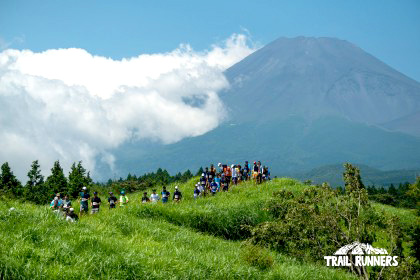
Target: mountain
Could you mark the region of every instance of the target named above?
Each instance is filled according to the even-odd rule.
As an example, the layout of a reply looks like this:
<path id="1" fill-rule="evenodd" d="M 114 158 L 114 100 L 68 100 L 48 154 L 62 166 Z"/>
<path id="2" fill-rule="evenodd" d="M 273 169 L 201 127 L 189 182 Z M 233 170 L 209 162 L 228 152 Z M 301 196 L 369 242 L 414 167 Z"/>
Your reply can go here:
<path id="1" fill-rule="evenodd" d="M 420 176 L 420 168 L 416 170 L 396 170 L 384 171 L 361 164 L 356 164 L 356 166 L 360 168 L 362 180 L 365 185 L 388 186 L 392 184 L 396 185 L 407 182 L 411 183 L 415 181 L 416 176 Z M 344 170 L 343 164 L 334 164 L 332 165 L 328 165 L 315 168 L 310 171 L 293 174 L 292 176 L 303 181 L 310 180 L 315 184 L 321 184 L 324 182 L 328 182 L 332 186 L 344 186 L 343 176 Z"/>
<path id="2" fill-rule="evenodd" d="M 142 142 L 129 143 L 113 151 L 120 174 L 134 173 L 139 174 L 162 167 L 174 172 L 190 169 L 194 171 L 199 167 L 222 161 L 228 163 L 260 160 L 271 167 L 272 175 L 285 176 L 308 171 L 319 166 L 354 162 L 367 165 L 380 170 L 411 169 L 420 169 L 420 137 L 416 136 L 419 130 L 420 84 L 393 69 L 361 49 L 346 41 L 330 38 L 311 38 L 299 37 L 290 39 L 281 38 L 255 52 L 227 70 L 225 74 L 231 86 L 220 94 L 229 116 L 225 122 L 217 128 L 203 135 L 168 145 Z"/>
<path id="3" fill-rule="evenodd" d="M 412 121 L 411 125 L 401 127 L 402 131 L 420 135 L 418 131 L 420 126 L 420 84 L 400 73 L 354 45 L 346 41 L 330 38 L 313 38 L 300 37 L 292 39 L 280 38 L 247 57 L 226 71 L 226 75 L 231 85 L 230 89 L 222 93 L 222 98 L 230 109 L 232 122 L 245 121 L 260 119 L 264 121 L 282 119 L 296 115 L 311 120 L 324 116 L 337 116 L 358 122 L 379 125 L 384 124 L 407 117 Z M 388 126 L 388 128 L 397 131 L 401 130 L 399 125 Z M 412 124 L 417 120 L 417 125 Z"/>

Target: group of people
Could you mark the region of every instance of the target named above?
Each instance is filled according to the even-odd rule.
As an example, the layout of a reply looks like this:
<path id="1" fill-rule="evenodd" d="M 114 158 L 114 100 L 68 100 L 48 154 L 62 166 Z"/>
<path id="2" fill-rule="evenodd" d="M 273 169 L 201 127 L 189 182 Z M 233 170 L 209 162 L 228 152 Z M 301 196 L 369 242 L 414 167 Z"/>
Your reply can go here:
<path id="1" fill-rule="evenodd" d="M 199 182 L 195 186 L 193 193 L 195 199 L 201 196 L 206 196 L 209 192 L 213 195 L 220 191 L 228 191 L 231 184 L 236 185 L 242 181 L 254 180 L 258 184 L 270 179 L 270 169 L 266 166 L 262 166 L 260 161 L 255 161 L 253 165 L 245 161 L 244 165 L 235 164 L 229 165 L 218 163 L 218 169 L 212 163 L 209 169 L 207 166 L 201 175 Z M 70 200 L 66 194 L 62 200 L 59 193 L 51 200 L 50 206 L 55 212 L 60 213 L 64 216 L 66 220 L 73 222 L 78 220 L 78 216 L 75 212 Z M 91 208 L 91 214 L 98 213 L 102 202 L 96 191 L 91 199 L 86 187 L 83 187 L 80 196 L 80 216 L 89 212 L 89 201 Z M 171 194 L 164 185 L 162 191 L 158 195 L 155 188 L 149 198 L 148 192 L 144 192 L 141 201 L 143 203 L 157 203 L 159 200 L 165 203 L 169 202 Z M 124 207 L 130 201 L 122 189 L 119 199 L 111 192 L 109 192 L 108 203 L 110 209 L 116 208 L 118 203 L 120 207 Z M 179 202 L 182 198 L 182 193 L 176 185 L 172 198 L 173 202 Z"/>
<path id="2" fill-rule="evenodd" d="M 262 166 L 260 161 L 255 161 L 253 165 L 249 164 L 247 160 L 243 166 L 236 164 L 229 165 L 218 163 L 218 168 L 215 168 L 213 164 L 209 167 L 211 168 L 206 167 L 204 172 L 201 175 L 199 182 L 195 185 L 194 194 L 194 198 L 197 198 L 201 196 L 206 196 L 209 192 L 213 195 L 220 191 L 228 191 L 231 184 L 236 185 L 242 181 L 247 181 L 253 179 L 258 184 L 262 183 L 263 181 L 270 180 L 270 172 L 267 166 Z"/>
<path id="3" fill-rule="evenodd" d="M 66 194 L 62 200 L 60 193 L 57 193 L 53 200 L 52 200 L 50 204 L 50 208 L 57 213 L 61 214 L 68 221 L 74 222 L 78 220 L 79 218 L 75 212 L 71 202 Z M 102 202 L 96 191 L 94 192 L 94 196 L 91 198 L 87 190 L 87 187 L 83 186 L 80 195 L 80 216 L 89 212 L 89 203 L 91 207 L 91 214 L 98 213 Z M 126 195 L 124 190 L 120 191 L 120 196 L 119 200 L 112 192 L 109 192 L 108 203 L 110 209 L 115 208 L 119 202 L 120 207 L 124 207 L 129 201 L 128 197 Z"/>

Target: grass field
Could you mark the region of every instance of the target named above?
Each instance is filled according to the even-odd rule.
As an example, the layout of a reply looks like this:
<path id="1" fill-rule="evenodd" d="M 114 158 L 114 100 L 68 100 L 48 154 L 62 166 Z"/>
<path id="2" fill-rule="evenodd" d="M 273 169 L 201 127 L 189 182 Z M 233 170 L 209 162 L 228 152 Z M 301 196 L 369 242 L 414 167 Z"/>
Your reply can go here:
<path id="1" fill-rule="evenodd" d="M 274 260 L 272 266 L 264 269 L 248 261 L 244 256 L 249 255 L 249 248 L 240 241 L 246 238 L 248 233 L 242 225 L 254 225 L 272 219 L 264 209 L 264 204 L 271 198 L 274 191 L 284 189 L 294 192 L 302 191 L 306 186 L 293 179 L 277 179 L 262 185 L 247 183 L 234 187 L 227 193 L 218 193 L 213 197 L 193 199 L 195 178 L 179 186 L 185 199 L 179 203 L 140 204 L 142 193 L 129 194 L 130 203 L 127 207 L 111 210 L 104 204 L 99 214 L 83 216 L 78 223 L 67 223 L 47 208 L 13 201 L 0 201 L 0 273 L 3 279 L 53 279 L 57 278 L 78 279 L 355 279 L 352 275 L 342 270 L 328 268 L 319 264 L 304 263 L 279 253 L 260 248 L 265 254 L 265 258 Z M 402 209 L 374 204 L 377 208 L 383 207 L 384 212 L 400 216 L 404 223 L 409 223 L 411 214 Z M 78 213 L 79 205 L 76 201 L 74 207 Z M 173 194 L 174 184 L 168 189 Z M 17 210 L 8 212 L 12 206 Z M 101 200 L 106 201 L 105 194 Z"/>
<path id="2" fill-rule="evenodd" d="M 13 202 L 1 202 L 0 207 L 0 227 L 2 228 L 0 242 L 0 271 L 4 279 L 54 279 L 64 277 L 68 279 L 310 279 L 351 279 L 352 276 L 342 271 L 329 269 L 322 266 L 301 263 L 288 257 L 273 252 L 269 253 L 274 261 L 273 267 L 266 269 L 260 269 L 247 263 L 241 256 L 247 248 L 235 241 L 228 241 L 171 224 L 163 220 L 138 218 L 129 207 L 112 211 L 105 209 L 97 215 L 84 217 L 77 223 L 68 223 L 58 217 L 47 208 Z M 18 209 L 9 213 L 9 207 Z"/>

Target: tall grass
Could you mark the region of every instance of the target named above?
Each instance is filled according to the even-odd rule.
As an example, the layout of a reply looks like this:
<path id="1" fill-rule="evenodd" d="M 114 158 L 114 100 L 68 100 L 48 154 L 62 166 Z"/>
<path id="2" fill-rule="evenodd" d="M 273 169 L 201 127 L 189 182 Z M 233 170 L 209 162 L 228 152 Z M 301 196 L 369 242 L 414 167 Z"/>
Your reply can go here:
<path id="1" fill-rule="evenodd" d="M 41 207 L 13 202 L 0 202 L 0 279 L 56 279 L 60 278 L 71 279 L 349 279 L 353 276 L 338 270 L 334 270 L 321 266 L 300 263 L 292 259 L 273 252 L 274 265 L 268 269 L 261 269 L 242 260 L 243 250 L 239 242 L 227 241 L 171 224 L 163 220 L 139 218 L 132 209 L 135 205 L 122 209 L 109 210 L 104 208 L 99 214 L 84 217 L 77 223 L 67 223 L 45 207 Z M 9 207 L 15 207 L 16 211 L 9 211 Z"/>
<path id="2" fill-rule="evenodd" d="M 154 218 L 161 218 L 173 224 L 190 227 L 200 231 L 223 237 L 227 239 L 238 240 L 247 238 L 249 234 L 248 226 L 254 226 L 271 218 L 264 209 L 264 206 L 268 200 L 272 198 L 272 193 L 282 189 L 287 189 L 291 191 L 300 191 L 306 187 L 298 181 L 286 178 L 274 180 L 263 184 L 257 185 L 251 181 L 242 183 L 236 186 L 231 186 L 229 192 L 220 192 L 213 196 L 202 197 L 195 200 L 193 197 L 194 186 L 198 179 L 194 178 L 185 184 L 179 186 L 183 194 L 183 199 L 181 203 L 153 204 L 137 204 L 129 209 L 131 212 L 139 217 Z M 142 195 L 136 194 L 133 198 L 138 201 Z M 170 186 L 169 191 L 173 192 L 175 186 Z"/>

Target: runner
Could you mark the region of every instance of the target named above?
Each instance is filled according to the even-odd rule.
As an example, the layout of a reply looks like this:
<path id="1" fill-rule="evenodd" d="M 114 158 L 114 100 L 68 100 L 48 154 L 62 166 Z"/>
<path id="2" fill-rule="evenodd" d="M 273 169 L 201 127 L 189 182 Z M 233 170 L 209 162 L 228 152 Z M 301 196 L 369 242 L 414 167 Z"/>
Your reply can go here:
<path id="1" fill-rule="evenodd" d="M 178 190 L 178 186 L 175 186 L 175 191 L 173 195 L 173 200 L 174 202 L 178 202 L 180 201 L 182 197 L 182 193 Z"/>
<path id="2" fill-rule="evenodd" d="M 220 187 L 221 175 L 219 174 L 218 173 L 215 179 L 215 181 L 217 185 L 217 191 L 220 191 Z"/>
<path id="3" fill-rule="evenodd" d="M 253 174 L 252 172 L 253 178 L 255 181 L 256 182 L 257 182 L 258 168 L 257 162 L 254 161 L 253 170 Z"/>
<path id="4" fill-rule="evenodd" d="M 167 203 L 169 199 L 170 195 L 170 192 L 166 190 L 166 188 L 167 187 L 163 186 L 163 189 L 161 193 L 162 195 L 162 203 Z"/>
<path id="5" fill-rule="evenodd" d="M 66 195 L 65 194 L 64 199 L 62 202 L 62 207 L 63 215 L 65 216 L 68 212 L 72 205 L 70 200 L 69 199 L 68 195 Z"/>
<path id="6" fill-rule="evenodd" d="M 245 163 L 242 174 L 244 182 L 245 180 L 249 180 L 250 167 L 247 160 L 246 162 L 245 160 Z"/>
<path id="7" fill-rule="evenodd" d="M 120 197 L 119 201 L 120 203 L 120 207 L 125 207 L 129 201 L 128 197 L 125 195 L 125 191 L 123 189 L 120 193 Z"/>
<path id="8" fill-rule="evenodd" d="M 206 191 L 207 181 L 206 174 L 204 173 L 202 173 L 202 175 L 200 179 L 200 190 L 204 197 L 205 195 L 206 197 Z"/>
<path id="9" fill-rule="evenodd" d="M 98 196 L 98 194 L 95 190 L 94 195 L 94 196 L 91 201 L 91 208 L 92 206 L 91 214 L 94 214 L 99 212 L 99 208 L 101 203 L 101 200 Z"/>
<path id="10" fill-rule="evenodd" d="M 160 199 L 159 195 L 156 193 L 156 189 L 154 189 L 153 191 L 152 189 L 152 194 L 150 198 L 153 203 L 157 203 Z"/>
<path id="11" fill-rule="evenodd" d="M 200 195 L 201 191 L 200 193 L 200 189 L 199 184 L 197 184 L 195 185 L 194 194 L 194 199 L 197 199 Z"/>
<path id="12" fill-rule="evenodd" d="M 87 188 L 85 185 L 82 189 L 80 205 L 80 215 L 83 215 L 84 213 L 88 213 L 88 204 L 90 197 L 89 193 L 87 192 Z"/>
<path id="13" fill-rule="evenodd" d="M 150 202 L 150 200 L 148 196 L 147 197 L 147 192 L 144 192 L 142 199 L 142 203 L 146 203 Z"/>
<path id="14" fill-rule="evenodd" d="M 218 187 L 217 183 L 214 181 L 211 183 L 211 192 L 213 196 L 216 194 Z"/>
<path id="15" fill-rule="evenodd" d="M 236 165 L 232 164 L 231 166 L 232 174 L 232 183 L 235 185 L 237 185 L 238 181 L 238 176 L 237 172 Z"/>
<path id="16" fill-rule="evenodd" d="M 263 168 L 260 161 L 259 160 L 257 164 L 258 168 L 257 183 L 259 184 L 263 183 L 262 182 Z"/>
<path id="17" fill-rule="evenodd" d="M 226 175 L 226 179 L 229 185 L 231 183 L 232 177 L 232 168 L 228 166 L 227 166 L 226 170 L 226 174 L 224 175 Z"/>
<path id="18" fill-rule="evenodd" d="M 66 221 L 73 222 L 74 222 L 78 221 L 79 217 L 78 216 L 74 211 L 74 208 L 70 208 L 68 213 L 66 215 Z"/>
<path id="19" fill-rule="evenodd" d="M 226 178 L 227 177 L 223 174 L 222 173 L 221 182 L 221 186 L 223 191 L 228 191 L 229 182 L 228 181 Z"/>
<path id="20" fill-rule="evenodd" d="M 109 192 L 110 197 L 108 198 L 109 208 L 111 209 L 116 208 L 116 204 L 118 200 L 114 195 L 113 192 Z"/>

